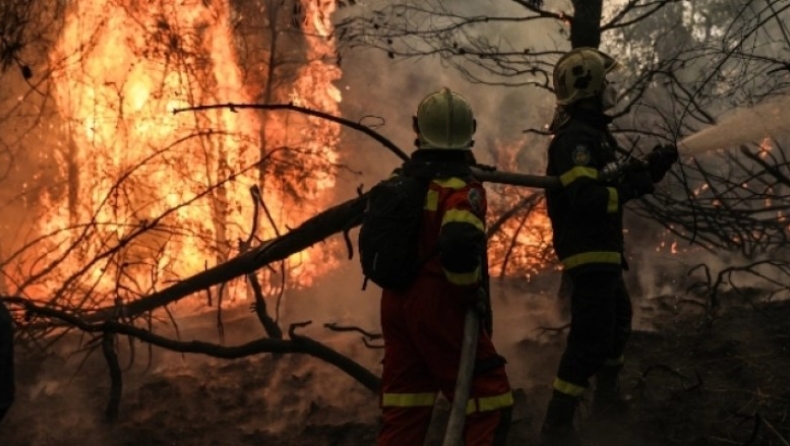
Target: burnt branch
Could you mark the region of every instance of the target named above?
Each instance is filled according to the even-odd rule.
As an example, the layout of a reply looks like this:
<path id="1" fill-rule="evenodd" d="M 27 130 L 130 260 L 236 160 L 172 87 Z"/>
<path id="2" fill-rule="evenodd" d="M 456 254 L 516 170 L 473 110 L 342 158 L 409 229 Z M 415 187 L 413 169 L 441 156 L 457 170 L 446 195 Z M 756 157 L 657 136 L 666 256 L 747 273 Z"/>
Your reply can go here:
<path id="1" fill-rule="evenodd" d="M 173 340 L 135 326 L 119 323 L 111 320 L 96 324 L 69 313 L 48 307 L 38 305 L 30 300 L 17 297 L 4 297 L 3 300 L 13 305 L 20 305 L 28 312 L 48 318 L 55 319 L 88 333 L 107 333 L 130 336 L 147 343 L 176 352 L 198 354 L 225 359 L 237 359 L 264 353 L 282 353 L 305 354 L 315 357 L 336 367 L 350 376 L 372 392 L 377 393 L 380 387 L 380 379 L 358 363 L 323 344 L 310 338 L 296 333 L 296 329 L 310 324 L 310 322 L 292 324 L 289 330 L 289 339 L 260 339 L 236 346 L 224 346 L 195 340 L 188 342 Z"/>
<path id="2" fill-rule="evenodd" d="M 263 290 L 256 274 L 250 272 L 246 277 L 252 289 L 254 297 L 254 302 L 251 307 L 252 311 L 256 314 L 266 333 L 271 338 L 282 339 L 283 335 L 282 331 L 277 323 L 272 319 L 267 310 L 267 306 Z M 279 236 L 279 232 L 261 197 L 260 190 L 256 184 L 250 190 L 254 208 L 251 228 L 247 240 L 239 240 L 239 253 L 242 254 L 250 250 L 252 242 L 258 230 L 259 218 L 259 208 L 262 207 L 274 228 L 276 234 Z"/>
<path id="3" fill-rule="evenodd" d="M 115 348 L 115 337 L 109 327 L 102 333 L 102 352 L 107 362 L 111 384 L 109 397 L 105 413 L 105 420 L 112 423 L 118 419 L 119 409 L 123 387 L 122 374 Z"/>
<path id="4" fill-rule="evenodd" d="M 790 287 L 784 278 L 790 276 L 790 262 L 779 259 L 765 259 L 746 264 L 727 267 L 720 270 L 713 278 L 707 265 L 701 264 L 689 270 L 689 275 L 701 268 L 705 273 L 705 281 L 697 281 L 689 287 L 688 291 L 699 291 L 704 297 L 707 304 L 707 309 L 709 313 L 715 312 L 722 307 L 721 297 L 723 292 L 730 289 L 754 308 L 759 309 L 743 290 L 737 279 L 740 274 L 760 279 L 762 283 L 772 287 L 767 290 L 769 296 L 774 296 L 780 293 L 790 293 Z"/>
<path id="5" fill-rule="evenodd" d="M 324 327 L 330 330 L 338 332 L 357 332 L 361 334 L 366 338 L 371 340 L 375 340 L 383 338 L 382 334 L 378 333 L 372 333 L 361 328 L 354 326 L 342 326 L 335 323 L 325 323 Z"/>
<path id="6" fill-rule="evenodd" d="M 325 323 L 324 327 L 333 331 L 340 332 L 356 332 L 362 334 L 361 340 L 367 348 L 376 349 L 383 349 L 384 345 L 373 344 L 371 341 L 381 339 L 383 339 L 383 335 L 378 333 L 372 333 L 370 332 L 355 326 L 341 326 L 336 323 Z"/>
<path id="7" fill-rule="evenodd" d="M 408 155 L 401 149 L 388 139 L 384 137 L 374 130 L 364 125 L 354 121 L 332 115 L 332 114 L 296 105 L 292 103 L 282 104 L 247 104 L 227 103 L 225 104 L 199 105 L 191 107 L 181 108 L 177 108 L 173 110 L 174 114 L 191 111 L 202 111 L 214 109 L 229 109 L 233 111 L 240 109 L 276 110 L 295 111 L 310 116 L 316 117 L 340 124 L 363 133 L 377 141 L 403 161 L 408 160 Z"/>

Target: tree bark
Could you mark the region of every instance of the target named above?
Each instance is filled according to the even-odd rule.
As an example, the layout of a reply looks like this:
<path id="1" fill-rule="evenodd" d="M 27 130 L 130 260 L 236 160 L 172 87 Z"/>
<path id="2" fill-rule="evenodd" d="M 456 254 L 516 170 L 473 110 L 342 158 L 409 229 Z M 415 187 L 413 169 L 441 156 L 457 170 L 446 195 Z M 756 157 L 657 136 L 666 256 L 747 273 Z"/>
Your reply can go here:
<path id="1" fill-rule="evenodd" d="M 598 48 L 601 41 L 602 0 L 571 0 L 574 7 L 574 14 L 571 27 L 571 44 L 572 48 L 583 47 L 589 47 Z"/>

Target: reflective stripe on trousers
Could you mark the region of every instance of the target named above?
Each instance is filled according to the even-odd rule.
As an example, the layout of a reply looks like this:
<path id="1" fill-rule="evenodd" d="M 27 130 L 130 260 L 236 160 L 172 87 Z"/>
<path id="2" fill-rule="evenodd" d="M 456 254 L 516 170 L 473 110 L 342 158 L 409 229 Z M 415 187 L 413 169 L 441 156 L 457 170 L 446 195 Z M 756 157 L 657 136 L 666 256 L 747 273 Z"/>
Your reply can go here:
<path id="1" fill-rule="evenodd" d="M 381 400 L 381 407 L 397 407 L 401 408 L 433 406 L 439 394 L 431 392 L 432 393 L 383 393 Z M 467 415 L 478 412 L 487 412 L 509 407 L 513 405 L 513 395 L 511 391 L 498 395 L 473 398 L 468 401 L 466 412 Z"/>

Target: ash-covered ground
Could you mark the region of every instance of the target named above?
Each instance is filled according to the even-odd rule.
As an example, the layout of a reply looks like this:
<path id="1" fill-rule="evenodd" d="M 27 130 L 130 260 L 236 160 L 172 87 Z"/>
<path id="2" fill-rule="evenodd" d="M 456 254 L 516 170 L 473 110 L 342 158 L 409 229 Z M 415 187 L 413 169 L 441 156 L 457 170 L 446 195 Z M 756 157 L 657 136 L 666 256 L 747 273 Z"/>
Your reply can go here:
<path id="1" fill-rule="evenodd" d="M 283 355 L 278 357 L 267 355 L 231 361 L 181 355 L 155 350 L 149 367 L 147 347 L 136 344 L 134 362 L 127 347 L 121 349 L 122 366 L 133 363 L 125 373 L 120 419 L 112 425 L 101 421 L 109 393 L 109 374 L 100 353 L 91 355 L 77 371 L 85 353 L 54 353 L 44 357 L 20 356 L 18 401 L 0 428 L 0 442 L 3 446 L 150 445 L 374 445 L 379 421 L 376 396 L 333 367 L 308 356 Z M 712 320 L 683 309 L 674 295 L 638 302 L 641 319 L 652 323 L 639 325 L 630 345 L 623 383 L 633 399 L 630 413 L 615 424 L 598 425 L 588 420 L 585 402 L 578 418 L 579 426 L 592 446 L 787 445 L 790 433 L 790 306 L 787 302 L 732 308 Z M 539 325 L 556 326 L 560 321 L 545 315 L 553 297 L 543 296 L 529 300 L 500 302 L 495 338 L 509 361 L 508 370 L 518 396 L 510 438 L 511 445 L 533 445 L 564 341 L 564 332 L 540 331 Z M 354 358 L 378 374 L 380 351 L 368 349 L 352 334 L 315 331 L 312 335 Z M 254 316 L 240 310 L 226 315 L 226 342 L 232 344 L 238 335 L 257 329 Z M 182 323 L 181 337 L 187 340 L 199 333 L 216 338 L 215 314 Z M 438 444 L 443 411 L 440 405 L 429 444 Z M 526 313 L 532 313 L 531 322 L 518 329 L 512 328 Z M 507 311 L 512 304 L 521 307 L 522 313 Z"/>

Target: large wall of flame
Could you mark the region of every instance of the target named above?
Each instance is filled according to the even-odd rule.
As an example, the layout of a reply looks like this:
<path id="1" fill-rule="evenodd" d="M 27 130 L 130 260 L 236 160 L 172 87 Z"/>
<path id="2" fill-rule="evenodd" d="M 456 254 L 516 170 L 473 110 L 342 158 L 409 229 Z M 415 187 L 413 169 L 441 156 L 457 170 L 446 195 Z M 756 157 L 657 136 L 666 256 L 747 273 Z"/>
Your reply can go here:
<path id="1" fill-rule="evenodd" d="M 296 0 L 281 9 L 290 12 L 290 39 L 273 40 L 283 33 L 266 33 L 273 27 L 259 27 L 256 34 L 244 36 L 237 27 L 246 12 L 250 18 L 269 15 L 278 26 L 284 22 L 278 12 L 264 8 L 268 2 L 189 1 L 144 3 L 127 0 L 102 2 L 83 0 L 71 3 L 48 56 L 52 99 L 49 128 L 60 136 L 48 144 L 47 165 L 56 169 L 37 192 L 25 198 L 30 231 L 4 251 L 11 259 L 4 267 L 10 291 L 35 297 L 60 298 L 65 303 L 100 302 L 109 297 L 133 298 L 163 287 L 235 255 L 252 228 L 253 203 L 249 190 L 254 184 L 262 188 L 265 207 L 255 236 L 265 240 L 295 225 L 332 201 L 339 132 L 338 125 L 290 114 L 266 114 L 228 109 L 173 114 L 172 109 L 200 104 L 290 101 L 336 114 L 340 94 L 332 84 L 340 73 L 326 57 L 332 54 L 330 4 Z M 331 246 L 305 252 L 289 260 L 289 284 L 305 285 L 332 268 Z M 258 55 L 260 66 L 249 65 L 250 44 L 270 47 L 270 52 Z M 242 283 L 234 289 L 241 298 L 247 293 Z M 285 59 L 291 68 L 282 71 Z"/>

